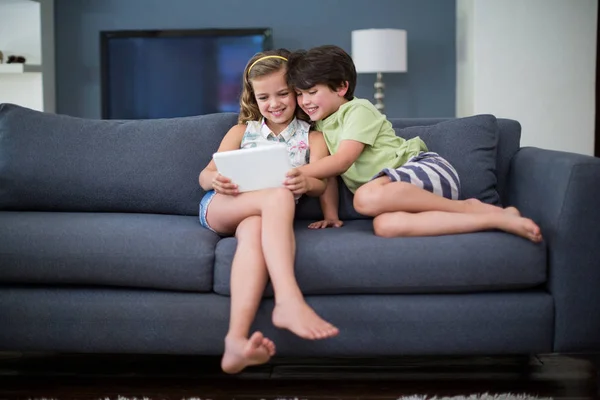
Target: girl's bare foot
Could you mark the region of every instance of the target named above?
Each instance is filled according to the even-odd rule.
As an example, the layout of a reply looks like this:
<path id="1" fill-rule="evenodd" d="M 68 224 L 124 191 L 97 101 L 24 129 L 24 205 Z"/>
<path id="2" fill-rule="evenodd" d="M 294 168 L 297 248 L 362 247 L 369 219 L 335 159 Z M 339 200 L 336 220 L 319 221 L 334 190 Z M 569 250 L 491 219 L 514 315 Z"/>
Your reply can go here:
<path id="1" fill-rule="evenodd" d="M 535 243 L 538 243 L 542 241 L 542 237 L 540 229 L 538 225 L 530 219 L 505 213 L 501 217 L 499 224 L 499 228 L 507 232 L 515 234 L 530 240 Z"/>
<path id="2" fill-rule="evenodd" d="M 337 335 L 339 331 L 336 327 L 319 317 L 311 307 L 302 300 L 276 303 L 272 316 L 273 324 L 279 328 L 286 329 L 303 338 L 312 340 L 329 338 Z"/>
<path id="3" fill-rule="evenodd" d="M 266 338 L 260 332 L 256 332 L 248 339 L 244 338 L 226 337 L 225 342 L 225 351 L 222 359 L 221 366 L 223 371 L 229 374 L 234 374 L 239 372 L 248 366 L 263 364 L 267 362 L 275 353 L 275 344 L 270 340 Z"/>

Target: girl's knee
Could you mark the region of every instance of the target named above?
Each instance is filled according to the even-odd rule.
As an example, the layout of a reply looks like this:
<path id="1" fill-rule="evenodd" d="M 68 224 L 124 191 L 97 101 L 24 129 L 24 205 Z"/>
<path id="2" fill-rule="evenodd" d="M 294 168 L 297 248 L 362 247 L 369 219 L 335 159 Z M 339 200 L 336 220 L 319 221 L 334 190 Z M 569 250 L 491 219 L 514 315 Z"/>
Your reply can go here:
<path id="1" fill-rule="evenodd" d="M 293 193 L 289 189 L 285 188 L 271 188 L 273 189 L 268 189 L 264 191 L 264 202 L 269 204 L 274 203 L 281 205 L 289 203 L 293 206 L 295 205 L 295 201 Z"/>
<path id="2" fill-rule="evenodd" d="M 250 216 L 241 221 L 236 230 L 236 238 L 246 238 L 244 237 L 253 238 L 260 238 L 262 223 L 262 218 L 259 216 Z"/>

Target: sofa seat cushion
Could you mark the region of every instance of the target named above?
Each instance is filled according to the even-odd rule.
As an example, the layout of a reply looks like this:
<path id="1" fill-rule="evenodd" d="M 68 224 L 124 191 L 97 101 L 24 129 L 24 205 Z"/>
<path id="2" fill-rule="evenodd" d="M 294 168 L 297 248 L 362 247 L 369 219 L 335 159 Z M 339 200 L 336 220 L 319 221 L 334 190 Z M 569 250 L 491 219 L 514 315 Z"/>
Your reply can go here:
<path id="1" fill-rule="evenodd" d="M 212 291 L 214 255 L 214 250 L 219 238 L 216 234 L 199 226 L 198 217 L 148 214 L 97 213 L 29 212 L 0 212 L 0 282 L 14 284 L 95 285 L 195 291 L 202 292 Z"/>
<path id="2" fill-rule="evenodd" d="M 304 294 L 344 294 L 363 293 L 368 294 L 391 293 L 460 293 L 522 289 L 538 286 L 546 281 L 546 244 L 535 244 L 519 237 L 501 232 L 490 231 L 467 234 L 432 237 L 397 238 L 390 239 L 377 237 L 373 234 L 371 221 L 367 220 L 346 221 L 344 227 L 337 229 L 310 230 L 306 227 L 310 221 L 298 221 L 295 229 L 297 242 L 296 277 Z M 236 245 L 234 238 L 220 240 L 216 248 L 215 277 L 215 292 L 225 295 L 230 294 L 229 285 L 230 269 Z M 273 294 L 270 287 L 265 294 Z"/>

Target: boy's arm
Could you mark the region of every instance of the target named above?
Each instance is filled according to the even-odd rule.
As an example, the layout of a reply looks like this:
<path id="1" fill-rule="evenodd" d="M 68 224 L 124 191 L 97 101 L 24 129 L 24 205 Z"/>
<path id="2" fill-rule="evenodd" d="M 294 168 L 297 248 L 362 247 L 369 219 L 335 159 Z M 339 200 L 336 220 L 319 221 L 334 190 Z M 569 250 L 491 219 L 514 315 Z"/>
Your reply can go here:
<path id="1" fill-rule="evenodd" d="M 325 157 L 310 163 L 299 168 L 304 175 L 320 179 L 335 177 L 342 174 L 348 170 L 360 155 L 366 144 L 353 140 L 342 140 L 336 153 Z"/>
<path id="2" fill-rule="evenodd" d="M 344 224 L 339 220 L 338 211 L 338 205 L 339 201 L 338 194 L 338 187 L 336 177 L 326 178 L 326 186 L 323 193 L 320 196 L 320 200 L 321 208 L 325 219 L 310 224 L 309 228 L 313 229 L 326 228 L 330 226 L 336 227 L 340 227 Z M 322 133 L 317 131 L 311 131 L 309 136 L 310 144 L 310 161 L 309 165 L 329 156 L 329 152 L 324 139 Z M 316 178 L 307 177 L 311 180 Z"/>
<path id="3" fill-rule="evenodd" d="M 309 185 L 309 189 L 307 190 L 306 195 L 313 197 L 321 196 L 325 191 L 327 186 L 325 180 L 318 179 L 311 177 L 307 176 L 307 178 Z"/>
<path id="4" fill-rule="evenodd" d="M 317 161 L 326 157 L 329 153 L 325 142 L 322 133 L 317 131 L 311 131 L 309 134 L 309 139 L 310 157 L 309 164 Z M 327 189 L 328 185 L 326 179 L 309 176 L 302 171 L 302 166 L 299 170 L 306 176 L 310 189 L 306 194 L 314 197 L 319 196 L 323 196 Z"/>
<path id="5" fill-rule="evenodd" d="M 340 138 L 340 143 L 331 156 L 326 157 L 314 163 L 301 167 L 304 174 L 318 178 L 328 178 L 340 175 L 344 173 L 353 165 L 367 145 L 373 146 L 385 120 L 378 111 L 374 110 L 370 107 L 364 106 L 358 104 L 344 114 L 343 119 L 340 123 L 343 128 L 335 134 L 342 135 Z"/>
<path id="6" fill-rule="evenodd" d="M 316 197 L 320 196 L 325 192 L 327 184 L 327 179 L 321 179 L 307 175 L 302 171 L 302 167 L 296 167 L 287 172 L 285 183 L 283 184 L 295 194 L 305 194 L 312 197 Z M 309 162 L 312 163 L 327 156 L 329 153 L 321 132 L 311 131 L 309 134 L 309 138 L 310 158 Z"/>
<path id="7" fill-rule="evenodd" d="M 308 225 L 310 229 L 319 229 L 331 227 L 339 228 L 344 224 L 339 218 L 338 210 L 339 202 L 338 182 L 336 178 L 332 177 L 327 179 L 327 185 L 324 193 L 320 197 L 320 202 L 324 217 L 323 220 L 314 222 Z"/>

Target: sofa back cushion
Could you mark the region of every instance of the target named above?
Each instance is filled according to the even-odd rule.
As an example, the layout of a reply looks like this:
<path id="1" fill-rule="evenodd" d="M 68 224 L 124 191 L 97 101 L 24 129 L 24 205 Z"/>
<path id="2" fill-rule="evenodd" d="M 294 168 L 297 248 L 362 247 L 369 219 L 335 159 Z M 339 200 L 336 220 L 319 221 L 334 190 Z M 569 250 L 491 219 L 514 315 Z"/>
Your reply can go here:
<path id="1" fill-rule="evenodd" d="M 199 201 L 203 193 L 198 183 L 198 174 L 207 165 L 225 133 L 237 122 L 237 114 L 226 113 L 192 117 L 150 120 L 93 120 L 40 112 L 10 104 L 1 104 L 0 109 L 0 210 L 108 212 L 136 212 L 166 214 L 197 215 Z"/>
<path id="2" fill-rule="evenodd" d="M 506 204 L 508 176 L 511 160 L 520 148 L 521 126 L 518 121 L 504 118 L 496 118 L 497 130 L 497 137 L 495 173 L 497 181 L 496 186 L 496 190 L 500 198 L 500 204 Z M 400 136 L 412 137 L 412 134 L 406 135 L 404 128 L 419 128 L 430 127 L 441 123 L 453 121 L 470 123 L 475 122 L 481 117 L 487 118 L 492 116 L 479 115 L 478 116 L 461 118 L 456 119 L 452 118 L 403 118 L 391 119 L 392 124 Z M 459 145 L 461 140 L 471 140 L 473 135 L 477 130 L 470 129 L 470 132 L 462 138 L 459 136 Z M 481 145 L 489 136 L 484 133 L 483 137 L 475 138 Z M 450 135 L 461 135 L 462 130 L 453 129 L 453 131 Z M 439 150 L 449 158 L 450 158 L 445 150 Z M 441 134 L 442 131 L 438 130 L 434 135 Z M 439 147 L 428 142 L 431 147 Z M 464 173 L 462 173 L 460 178 L 464 180 Z M 479 152 L 483 154 L 488 152 Z M 472 142 L 469 146 L 473 146 Z M 453 128 L 457 127 L 455 124 Z"/>
<path id="3" fill-rule="evenodd" d="M 458 118 L 444 121 L 433 125 L 401 127 L 398 120 L 393 120 L 392 122 L 398 136 L 408 139 L 418 136 L 426 143 L 429 150 L 438 153 L 453 165 L 459 175 L 460 183 L 460 199 L 475 198 L 487 203 L 496 205 L 500 205 L 500 197 L 497 191 L 496 161 L 498 138 L 498 127 L 496 118 L 492 115 L 477 115 L 470 117 Z"/>
<path id="4" fill-rule="evenodd" d="M 198 184 L 198 174 L 206 166 L 226 132 L 238 121 L 235 113 L 224 113 L 182 118 L 122 121 L 112 120 L 92 120 L 39 112 L 11 104 L 1 104 L 0 109 L 0 210 L 134 212 L 198 215 L 198 203 L 204 193 Z M 491 204 L 499 204 L 503 194 L 511 158 L 519 150 L 520 126 L 515 120 L 497 119 L 489 114 L 453 119 L 390 119 L 397 134 L 405 138 L 421 136 L 432 151 L 436 151 L 453 163 L 461 178 L 462 197 L 476 197 Z M 322 216 L 318 199 L 302 196 L 296 214 L 296 219 L 316 219 Z M 338 180 L 340 187 L 340 217 L 345 220 L 364 218 L 353 209 L 351 192 Z"/>

